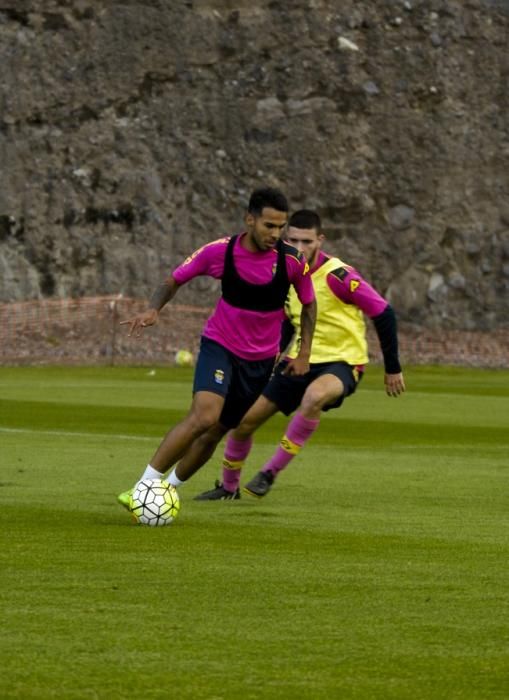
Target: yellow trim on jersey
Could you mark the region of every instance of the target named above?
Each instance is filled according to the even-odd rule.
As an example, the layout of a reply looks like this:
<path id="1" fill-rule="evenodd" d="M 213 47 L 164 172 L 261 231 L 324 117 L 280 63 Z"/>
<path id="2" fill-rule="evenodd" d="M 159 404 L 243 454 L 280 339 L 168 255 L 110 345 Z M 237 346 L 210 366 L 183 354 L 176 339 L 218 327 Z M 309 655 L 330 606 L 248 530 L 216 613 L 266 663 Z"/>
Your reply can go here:
<path id="1" fill-rule="evenodd" d="M 198 254 L 206 248 L 210 246 L 229 241 L 231 237 L 227 235 L 226 237 L 220 238 L 205 244 L 195 251 L 185 259 L 182 265 L 186 265 L 190 263 Z"/>
<path id="2" fill-rule="evenodd" d="M 346 266 L 339 258 L 331 258 L 311 274 L 317 305 L 317 319 L 312 343 L 310 363 L 318 363 L 336 361 L 344 361 L 351 365 L 359 365 L 368 363 L 368 351 L 366 337 L 366 327 L 363 314 L 357 306 L 345 303 L 336 297 L 330 289 L 327 283 L 327 275 L 334 270 Z M 296 330 L 295 336 L 288 356 L 293 359 L 297 356 L 300 345 L 300 316 L 302 307 L 292 286 L 289 292 L 285 309 L 289 319 Z"/>

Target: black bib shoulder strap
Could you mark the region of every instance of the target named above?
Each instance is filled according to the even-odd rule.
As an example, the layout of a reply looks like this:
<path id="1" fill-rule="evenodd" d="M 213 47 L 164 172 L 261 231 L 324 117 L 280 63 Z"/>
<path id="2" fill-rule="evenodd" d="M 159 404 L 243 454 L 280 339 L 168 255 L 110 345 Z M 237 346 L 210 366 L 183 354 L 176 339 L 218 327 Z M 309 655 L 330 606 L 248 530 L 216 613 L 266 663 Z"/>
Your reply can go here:
<path id="1" fill-rule="evenodd" d="M 239 234 L 236 234 L 231 236 L 228 242 L 226 250 L 226 256 L 230 258 L 230 261 L 233 257 L 233 250 L 235 243 L 239 236 Z"/>
<path id="2" fill-rule="evenodd" d="M 289 255 L 295 258 L 300 261 L 302 260 L 302 254 L 293 246 L 282 239 L 279 239 L 278 244 L 278 248 L 280 248 L 285 255 Z"/>
<path id="3" fill-rule="evenodd" d="M 286 258 L 288 254 L 298 255 L 297 250 L 280 240 L 276 244 L 277 257 L 274 261 L 273 276 L 271 281 L 265 284 L 252 284 L 241 278 L 235 266 L 233 251 L 239 234 L 231 236 L 226 249 L 221 286 L 223 299 L 231 305 L 240 308 L 261 311 L 271 311 L 283 308 L 290 284 L 287 271 Z"/>

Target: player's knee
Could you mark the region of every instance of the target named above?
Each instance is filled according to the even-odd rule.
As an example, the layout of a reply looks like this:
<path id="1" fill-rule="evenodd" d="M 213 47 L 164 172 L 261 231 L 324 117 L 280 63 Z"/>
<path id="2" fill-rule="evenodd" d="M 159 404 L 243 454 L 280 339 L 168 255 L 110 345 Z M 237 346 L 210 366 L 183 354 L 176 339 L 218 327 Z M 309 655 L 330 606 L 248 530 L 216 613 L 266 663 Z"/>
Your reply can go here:
<path id="1" fill-rule="evenodd" d="M 193 433 L 196 436 L 201 436 L 210 435 L 212 437 L 216 428 L 218 428 L 219 422 L 219 416 L 216 411 L 208 410 L 201 410 L 199 411 L 193 411 L 189 416 L 188 420 Z"/>
<path id="2" fill-rule="evenodd" d="M 227 432 L 229 431 L 220 424 L 216 422 L 212 427 L 205 431 L 201 437 L 201 441 L 208 446 L 216 445 L 224 436 Z"/>
<path id="3" fill-rule="evenodd" d="M 330 403 L 337 399 L 341 395 L 341 391 L 333 392 L 320 390 L 319 388 L 309 387 L 309 388 L 304 395 L 301 404 L 301 408 L 304 413 L 309 412 L 315 412 L 321 410 L 325 405 Z"/>
<path id="4" fill-rule="evenodd" d="M 248 418 L 244 418 L 240 423 L 235 429 L 234 434 L 235 438 L 240 441 L 248 439 L 255 431 L 257 427 L 256 423 Z"/>

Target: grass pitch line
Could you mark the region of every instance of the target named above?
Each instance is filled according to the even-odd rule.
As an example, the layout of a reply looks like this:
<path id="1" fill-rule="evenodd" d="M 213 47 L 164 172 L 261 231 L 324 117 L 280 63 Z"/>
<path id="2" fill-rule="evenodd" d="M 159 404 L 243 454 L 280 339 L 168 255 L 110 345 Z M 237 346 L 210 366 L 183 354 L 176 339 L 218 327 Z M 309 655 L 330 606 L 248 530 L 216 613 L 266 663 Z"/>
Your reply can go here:
<path id="1" fill-rule="evenodd" d="M 158 438 L 146 436 L 127 435 L 123 434 L 101 433 L 87 432 L 67 431 L 45 430 L 41 430 L 18 428 L 11 428 L 0 426 L 0 433 L 19 434 L 24 434 L 45 435 L 59 437 L 82 437 L 109 438 L 125 440 L 144 441 L 153 441 Z"/>
<path id="2" fill-rule="evenodd" d="M 105 438 L 122 440 L 141 441 L 152 441 L 157 440 L 157 436 L 145 436 L 121 434 L 69 431 L 45 430 L 40 430 L 25 428 L 11 428 L 0 425 L 0 433 L 13 434 L 23 434 L 42 435 L 65 438 L 72 437 L 95 438 Z M 391 446 L 391 451 L 420 450 L 444 450 L 444 445 L 424 445 L 426 444 L 409 445 L 401 444 L 403 445 Z M 367 449 L 371 449 L 369 445 L 345 445 L 341 448 L 346 451 L 360 452 Z M 487 448 L 489 452 L 507 450 L 507 446 L 501 445 L 492 445 Z M 472 445 L 458 445 L 456 444 L 449 449 L 471 451 Z M 337 445 L 319 444 L 320 449 L 332 449 L 337 450 Z M 274 444 L 270 442 L 258 441 L 256 444 L 265 446 Z"/>

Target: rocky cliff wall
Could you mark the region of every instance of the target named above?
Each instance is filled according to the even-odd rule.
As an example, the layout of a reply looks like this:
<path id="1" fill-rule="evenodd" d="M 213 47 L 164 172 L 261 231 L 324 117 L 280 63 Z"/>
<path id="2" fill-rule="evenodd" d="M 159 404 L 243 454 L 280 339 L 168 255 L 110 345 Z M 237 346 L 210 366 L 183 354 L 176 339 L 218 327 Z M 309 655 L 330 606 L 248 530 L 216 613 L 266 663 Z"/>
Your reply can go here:
<path id="1" fill-rule="evenodd" d="M 480 0 L 343 0 L 295 0 L 291 2 L 255 0 L 0 0 L 0 301 L 116 293 L 139 297 L 148 295 L 157 282 L 192 249 L 223 234 L 239 230 L 250 189 L 265 183 L 282 187 L 294 207 L 315 207 L 321 212 L 328 237 L 327 249 L 360 269 L 392 301 L 402 319 L 433 328 L 489 329 L 509 325 L 509 2 Z M 205 278 L 181 290 L 179 300 L 210 305 L 218 284 Z"/>

